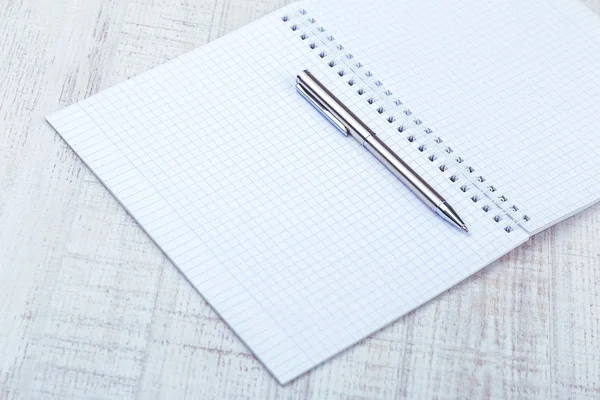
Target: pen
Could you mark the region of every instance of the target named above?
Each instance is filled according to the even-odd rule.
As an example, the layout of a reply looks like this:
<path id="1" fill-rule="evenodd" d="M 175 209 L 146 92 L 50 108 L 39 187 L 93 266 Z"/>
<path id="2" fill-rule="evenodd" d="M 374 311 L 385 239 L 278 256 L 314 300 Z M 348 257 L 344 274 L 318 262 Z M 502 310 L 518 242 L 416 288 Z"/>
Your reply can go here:
<path id="1" fill-rule="evenodd" d="M 350 135 L 366 148 L 400 180 L 407 186 L 430 208 L 447 221 L 467 232 L 469 232 L 465 224 L 455 211 L 440 194 L 436 191 L 379 138 L 376 134 L 342 103 L 306 69 L 297 76 L 296 85 L 297 91 L 330 121 L 345 136 Z"/>

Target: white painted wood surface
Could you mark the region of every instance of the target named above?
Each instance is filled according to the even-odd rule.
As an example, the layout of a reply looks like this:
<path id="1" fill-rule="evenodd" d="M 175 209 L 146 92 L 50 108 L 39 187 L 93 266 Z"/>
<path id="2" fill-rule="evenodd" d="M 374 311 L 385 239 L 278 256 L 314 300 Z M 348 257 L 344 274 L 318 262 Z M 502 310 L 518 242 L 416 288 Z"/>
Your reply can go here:
<path id="1" fill-rule="evenodd" d="M 600 398 L 600 205 L 590 209 L 542 233 L 480 273 L 324 365 L 281 388 L 167 260 L 42 118 L 47 114 L 199 46 L 284 5 L 286 0 L 0 0 L 0 399 L 51 398 L 349 399 L 430 398 Z M 588 0 L 589 5 L 600 13 L 600 0 Z"/>

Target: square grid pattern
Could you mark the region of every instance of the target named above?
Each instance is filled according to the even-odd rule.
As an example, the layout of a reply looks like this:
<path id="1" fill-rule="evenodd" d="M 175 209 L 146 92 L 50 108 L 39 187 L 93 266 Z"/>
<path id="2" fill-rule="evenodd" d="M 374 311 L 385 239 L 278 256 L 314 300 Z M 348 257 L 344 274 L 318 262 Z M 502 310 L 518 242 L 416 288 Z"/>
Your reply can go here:
<path id="1" fill-rule="evenodd" d="M 463 235 L 436 216 L 355 141 L 343 137 L 295 92 L 295 73 L 308 68 L 341 97 L 349 101 L 354 93 L 281 19 L 282 14 L 295 13 L 300 5 L 294 4 L 192 52 L 49 116 L 51 124 L 195 287 L 281 383 L 285 383 L 388 324 L 461 281 L 529 238 L 522 228 L 508 233 L 447 180 L 429 172 L 437 187 L 466 221 L 472 233 Z M 396 150 L 403 154 L 415 154 L 410 144 L 399 141 Z M 357 102 L 352 108 L 365 119 L 372 111 Z M 433 168 L 425 163 L 417 168 Z"/>
<path id="2" fill-rule="evenodd" d="M 600 200 L 600 176 L 597 172 L 600 123 L 600 23 L 596 15 L 579 2 L 570 0 L 492 1 L 459 0 L 447 5 L 434 0 L 409 0 L 394 8 L 387 0 L 364 1 L 350 0 L 340 7 L 334 2 L 310 2 L 305 8 L 318 15 L 326 15 L 328 28 L 342 39 L 344 46 L 358 54 L 381 81 L 406 103 L 411 105 L 418 116 L 433 129 L 432 137 L 439 137 L 465 160 L 461 167 L 474 169 L 466 174 L 484 178 L 483 186 L 498 189 L 489 196 L 498 198 L 506 197 L 505 207 L 516 207 L 520 224 L 532 235 Z M 417 137 L 411 146 L 429 145 L 427 137 Z"/>

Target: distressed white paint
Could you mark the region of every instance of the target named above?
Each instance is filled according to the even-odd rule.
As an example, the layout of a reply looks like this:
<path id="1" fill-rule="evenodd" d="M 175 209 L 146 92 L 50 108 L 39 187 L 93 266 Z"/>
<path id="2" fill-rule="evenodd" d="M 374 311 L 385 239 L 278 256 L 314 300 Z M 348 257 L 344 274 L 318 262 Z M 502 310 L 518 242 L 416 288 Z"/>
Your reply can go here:
<path id="1" fill-rule="evenodd" d="M 480 273 L 324 365 L 281 388 L 194 291 L 43 119 L 44 115 L 188 51 L 284 5 L 288 0 L 0 0 L 0 399 L 27 398 L 189 398 L 328 399 L 497 397 L 518 398 L 600 398 L 600 205 L 593 208 L 542 233 Z M 600 12 L 600 0 L 588 0 L 589 6 Z"/>

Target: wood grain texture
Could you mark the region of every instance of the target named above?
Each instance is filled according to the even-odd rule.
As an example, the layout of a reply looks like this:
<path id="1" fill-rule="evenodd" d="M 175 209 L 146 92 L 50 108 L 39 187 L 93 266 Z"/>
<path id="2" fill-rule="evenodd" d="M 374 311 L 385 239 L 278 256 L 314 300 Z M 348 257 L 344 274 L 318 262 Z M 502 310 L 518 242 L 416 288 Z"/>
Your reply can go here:
<path id="1" fill-rule="evenodd" d="M 281 0 L 0 0 L 0 399 L 48 398 L 343 399 L 433 398 L 600 398 L 600 205 L 590 209 L 542 233 L 491 266 L 387 328 L 283 388 L 279 386 L 45 122 L 43 116 L 195 48 L 288 3 Z M 589 6 L 600 13 L 600 0 L 586 0 Z"/>

